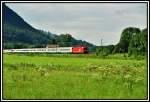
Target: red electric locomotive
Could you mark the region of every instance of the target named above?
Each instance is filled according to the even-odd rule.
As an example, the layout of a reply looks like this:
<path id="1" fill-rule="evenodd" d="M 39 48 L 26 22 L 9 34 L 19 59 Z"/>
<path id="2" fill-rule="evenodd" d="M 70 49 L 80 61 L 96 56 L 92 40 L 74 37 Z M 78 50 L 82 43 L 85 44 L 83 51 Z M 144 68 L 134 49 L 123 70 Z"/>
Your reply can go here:
<path id="1" fill-rule="evenodd" d="M 77 54 L 82 53 L 80 54 L 87 53 L 88 53 L 88 51 L 87 47 L 82 47 L 84 46 L 80 47 L 73 47 L 72 49 L 72 53 Z"/>

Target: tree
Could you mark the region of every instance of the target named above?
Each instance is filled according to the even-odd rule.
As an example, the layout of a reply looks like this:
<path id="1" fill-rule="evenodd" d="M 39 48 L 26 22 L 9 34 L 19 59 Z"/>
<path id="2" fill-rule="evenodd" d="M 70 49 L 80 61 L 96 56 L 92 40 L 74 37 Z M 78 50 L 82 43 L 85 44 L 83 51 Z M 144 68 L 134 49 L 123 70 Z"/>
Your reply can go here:
<path id="1" fill-rule="evenodd" d="M 56 39 L 52 39 L 52 44 L 57 44 L 57 43 Z"/>
<path id="2" fill-rule="evenodd" d="M 103 46 L 97 47 L 96 52 L 97 57 L 98 56 L 102 56 L 103 57 L 107 56 L 112 53 L 114 49 L 114 45 L 110 45 L 106 46 Z"/>
<path id="3" fill-rule="evenodd" d="M 147 32 L 146 31 L 148 30 L 144 29 L 146 30 L 141 30 L 143 31 L 134 35 L 133 36 L 130 42 L 129 47 L 128 49 L 130 50 L 128 52 L 129 56 L 134 55 L 136 56 L 141 55 L 145 55 L 145 54 L 147 47 Z"/>
<path id="4" fill-rule="evenodd" d="M 128 48 L 131 40 L 134 35 L 136 35 L 136 34 L 141 32 L 139 28 L 131 27 L 127 27 L 129 28 L 124 29 L 121 35 L 120 41 L 119 42 L 116 46 L 114 50 L 115 54 L 117 52 L 123 53 L 127 53 L 128 52 Z"/>

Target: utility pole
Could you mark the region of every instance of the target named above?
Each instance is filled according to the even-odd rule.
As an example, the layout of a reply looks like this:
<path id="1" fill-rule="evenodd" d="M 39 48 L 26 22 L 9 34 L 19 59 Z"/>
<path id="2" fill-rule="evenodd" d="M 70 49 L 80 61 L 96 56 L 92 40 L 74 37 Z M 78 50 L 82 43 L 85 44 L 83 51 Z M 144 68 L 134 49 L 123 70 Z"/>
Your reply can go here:
<path id="1" fill-rule="evenodd" d="M 101 39 L 101 46 L 102 48 L 102 43 L 103 39 Z"/>

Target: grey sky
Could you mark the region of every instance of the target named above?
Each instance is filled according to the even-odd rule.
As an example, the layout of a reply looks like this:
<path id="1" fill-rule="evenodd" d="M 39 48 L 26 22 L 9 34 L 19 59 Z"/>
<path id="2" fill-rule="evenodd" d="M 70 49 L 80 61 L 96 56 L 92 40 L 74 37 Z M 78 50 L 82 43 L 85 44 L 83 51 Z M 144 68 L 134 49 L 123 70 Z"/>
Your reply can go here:
<path id="1" fill-rule="evenodd" d="M 26 21 L 35 28 L 44 30 L 49 31 L 55 34 L 60 34 L 69 33 L 74 37 L 78 39 L 85 40 L 92 43 L 96 45 L 100 45 L 100 40 L 102 37 L 103 41 L 103 44 L 106 45 L 113 44 L 117 44 L 120 38 L 121 32 L 124 28 L 131 26 L 140 28 L 141 29 L 146 28 L 146 22 L 147 24 L 146 18 L 147 8 L 146 3 L 7 3 L 6 5 L 8 6 L 16 12 Z"/>

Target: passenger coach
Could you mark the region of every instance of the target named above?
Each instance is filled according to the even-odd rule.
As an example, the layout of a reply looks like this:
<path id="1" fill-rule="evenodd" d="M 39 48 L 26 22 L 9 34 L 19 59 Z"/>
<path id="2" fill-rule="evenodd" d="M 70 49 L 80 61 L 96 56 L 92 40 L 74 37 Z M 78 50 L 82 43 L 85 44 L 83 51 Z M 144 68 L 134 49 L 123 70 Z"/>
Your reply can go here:
<path id="1" fill-rule="evenodd" d="M 23 53 L 31 53 L 29 52 L 35 53 L 39 52 L 40 53 L 45 53 L 43 52 L 48 53 L 71 53 L 75 54 L 88 53 L 88 51 L 87 47 L 82 47 L 84 46 L 80 47 L 62 47 L 48 48 L 34 48 L 20 49 L 6 49 L 2 51 L 5 53 L 9 52 L 13 52 L 18 53 L 16 52 L 20 53 L 18 52 Z"/>

